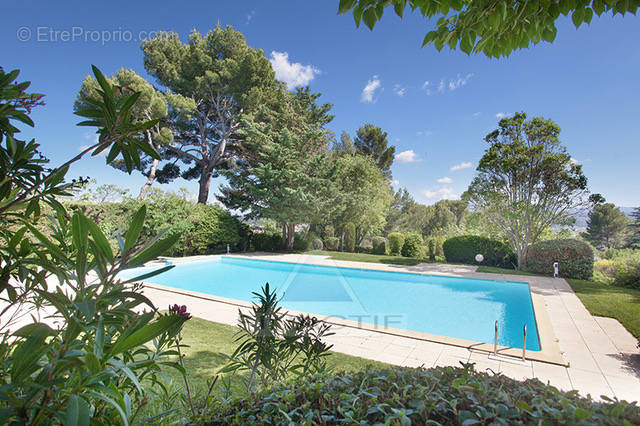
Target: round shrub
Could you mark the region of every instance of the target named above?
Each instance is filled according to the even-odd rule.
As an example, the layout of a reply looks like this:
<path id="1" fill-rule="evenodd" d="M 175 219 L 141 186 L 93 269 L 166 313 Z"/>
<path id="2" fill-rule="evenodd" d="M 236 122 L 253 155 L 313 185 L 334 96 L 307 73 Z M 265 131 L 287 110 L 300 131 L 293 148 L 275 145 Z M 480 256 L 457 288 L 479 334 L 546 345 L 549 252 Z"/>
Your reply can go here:
<path id="1" fill-rule="evenodd" d="M 593 276 L 594 256 L 593 251 L 589 245 L 581 241 L 574 239 L 560 239 L 539 242 L 530 246 L 527 253 L 526 264 L 525 269 L 530 272 L 540 274 L 549 275 L 553 275 L 553 262 L 559 262 L 559 273 L 561 277 L 587 280 L 591 280 Z"/>
<path id="2" fill-rule="evenodd" d="M 251 238 L 251 242 L 255 251 L 260 251 L 272 252 L 278 250 L 281 244 L 282 237 L 278 234 L 254 233 Z"/>
<path id="3" fill-rule="evenodd" d="M 640 409 L 637 404 L 620 401 L 601 403 L 580 396 L 575 392 L 563 392 L 536 379 L 521 382 L 502 375 L 474 371 L 473 365 L 465 364 L 464 368 L 442 367 L 427 369 L 396 368 L 385 370 L 365 370 L 332 374 L 318 374 L 283 383 L 279 383 L 270 388 L 233 400 L 227 404 L 219 405 L 192 423 L 217 424 L 404 424 L 424 425 L 429 423 L 446 425 L 475 424 L 514 424 L 527 425 L 550 424 L 601 424 L 605 425 L 636 424 L 640 423 Z"/>
<path id="4" fill-rule="evenodd" d="M 312 242 L 312 246 L 314 250 L 322 250 L 324 247 L 324 245 L 321 239 L 319 238 L 313 238 Z"/>
<path id="5" fill-rule="evenodd" d="M 326 237 L 324 241 L 324 246 L 326 250 L 335 251 L 337 251 L 339 247 L 339 241 L 340 241 L 338 237 Z"/>
<path id="6" fill-rule="evenodd" d="M 621 257 L 614 260 L 602 260 L 594 262 L 594 281 L 609 284 L 640 289 L 640 250 L 636 256 Z"/>
<path id="7" fill-rule="evenodd" d="M 355 252 L 355 225 L 352 223 L 347 223 L 344 227 L 344 243 L 343 250 L 347 252 Z"/>
<path id="8" fill-rule="evenodd" d="M 400 255 L 404 242 L 405 238 L 403 234 L 399 233 L 391 233 L 386 237 L 388 237 L 389 247 L 389 251 L 391 255 Z"/>
<path id="9" fill-rule="evenodd" d="M 517 262 L 516 256 L 512 249 L 506 244 L 502 242 L 479 236 L 458 236 L 447 239 L 443 244 L 443 253 L 448 263 L 458 263 L 477 264 L 475 258 L 477 254 L 482 254 L 484 258 L 482 264 L 485 265 L 513 269 Z"/>
<path id="10" fill-rule="evenodd" d="M 416 233 L 410 233 L 406 235 L 404 243 L 402 247 L 401 252 L 402 256 L 407 257 L 423 257 L 423 250 L 422 248 L 423 240 L 421 235 Z"/>
<path id="11" fill-rule="evenodd" d="M 383 255 L 387 253 L 387 241 L 384 237 L 380 236 L 376 236 L 372 238 L 372 250 L 373 254 L 376 254 Z"/>

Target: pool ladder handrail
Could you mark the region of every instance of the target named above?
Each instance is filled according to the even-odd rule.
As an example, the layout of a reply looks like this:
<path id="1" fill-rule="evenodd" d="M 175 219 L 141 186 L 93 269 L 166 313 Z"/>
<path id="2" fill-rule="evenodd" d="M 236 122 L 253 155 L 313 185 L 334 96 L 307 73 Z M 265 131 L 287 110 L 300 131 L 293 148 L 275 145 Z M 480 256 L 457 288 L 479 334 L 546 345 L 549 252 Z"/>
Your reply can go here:
<path id="1" fill-rule="evenodd" d="M 526 361 L 525 354 L 526 356 L 526 345 L 527 331 L 527 327 L 526 322 L 523 327 L 523 338 L 522 357 L 522 361 Z M 495 355 L 497 355 L 498 332 L 498 322 L 496 319 L 495 324 L 494 346 L 493 353 Z"/>

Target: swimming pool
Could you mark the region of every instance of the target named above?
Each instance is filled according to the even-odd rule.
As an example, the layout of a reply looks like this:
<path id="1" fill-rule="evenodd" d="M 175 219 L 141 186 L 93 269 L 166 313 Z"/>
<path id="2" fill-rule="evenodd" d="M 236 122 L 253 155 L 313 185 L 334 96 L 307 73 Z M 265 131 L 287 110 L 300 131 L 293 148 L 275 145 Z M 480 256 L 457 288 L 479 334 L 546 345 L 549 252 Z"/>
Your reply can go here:
<path id="1" fill-rule="evenodd" d="M 229 257 L 223 256 L 214 260 L 177 264 L 175 268 L 146 280 L 151 283 L 249 302 L 253 301 L 252 292 L 257 292 L 267 282 L 278 292 L 283 308 L 324 316 L 335 317 L 372 325 L 389 327 L 492 344 L 494 339 L 494 324 L 497 319 L 499 326 L 499 345 L 521 348 L 523 342 L 522 325 L 527 324 L 527 350 L 539 351 L 540 347 L 535 318 L 528 284 L 523 282 L 500 281 L 381 271 Z M 153 268 L 138 268 L 123 272 L 124 277 L 133 277 Z"/>

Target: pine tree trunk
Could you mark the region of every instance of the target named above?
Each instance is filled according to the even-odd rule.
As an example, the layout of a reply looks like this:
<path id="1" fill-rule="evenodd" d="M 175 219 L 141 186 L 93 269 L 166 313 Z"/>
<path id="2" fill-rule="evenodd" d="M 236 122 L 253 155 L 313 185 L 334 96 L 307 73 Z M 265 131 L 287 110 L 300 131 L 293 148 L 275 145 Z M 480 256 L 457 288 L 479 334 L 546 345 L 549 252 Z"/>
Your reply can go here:
<path id="1" fill-rule="evenodd" d="M 289 223 L 287 226 L 287 238 L 286 242 L 285 249 L 290 250 L 294 249 L 293 248 L 294 239 L 295 235 L 295 224 Z"/>
<path id="2" fill-rule="evenodd" d="M 150 170 L 148 176 L 148 178 L 144 185 L 143 185 L 137 198 L 139 200 L 145 199 L 148 192 L 155 180 L 157 168 L 159 164 L 159 159 L 154 159 Z"/>
<path id="3" fill-rule="evenodd" d="M 207 203 L 209 195 L 209 191 L 211 179 L 214 170 L 210 167 L 203 168 L 199 182 L 199 186 L 198 203 L 205 204 Z"/>

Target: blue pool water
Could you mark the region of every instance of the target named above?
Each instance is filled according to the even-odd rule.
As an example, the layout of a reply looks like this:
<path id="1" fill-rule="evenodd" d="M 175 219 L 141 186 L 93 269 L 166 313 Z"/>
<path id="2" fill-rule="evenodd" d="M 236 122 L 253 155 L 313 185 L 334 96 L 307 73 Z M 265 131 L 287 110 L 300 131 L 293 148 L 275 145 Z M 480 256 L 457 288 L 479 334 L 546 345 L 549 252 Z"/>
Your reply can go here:
<path id="1" fill-rule="evenodd" d="M 281 307 L 322 316 L 337 317 L 369 324 L 391 327 L 493 344 L 495 320 L 499 323 L 499 345 L 521 348 L 523 341 L 523 325 L 527 324 L 527 350 L 539 351 L 540 347 L 528 283 L 473 279 L 323 266 L 227 257 L 223 257 L 215 260 L 176 265 L 174 269 L 145 280 L 152 283 L 244 301 L 253 301 L 252 292 L 257 292 L 267 281 L 281 297 Z M 125 277 L 133 277 L 145 273 L 146 267 L 124 272 Z"/>

